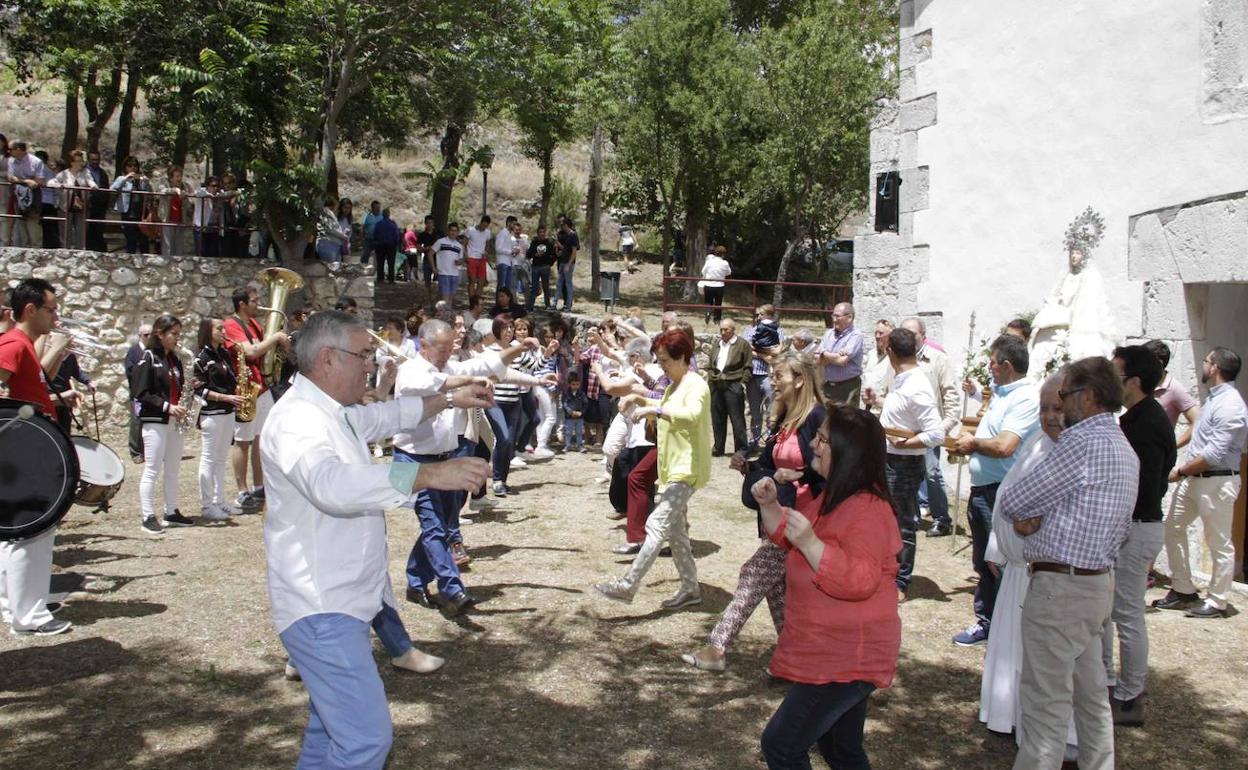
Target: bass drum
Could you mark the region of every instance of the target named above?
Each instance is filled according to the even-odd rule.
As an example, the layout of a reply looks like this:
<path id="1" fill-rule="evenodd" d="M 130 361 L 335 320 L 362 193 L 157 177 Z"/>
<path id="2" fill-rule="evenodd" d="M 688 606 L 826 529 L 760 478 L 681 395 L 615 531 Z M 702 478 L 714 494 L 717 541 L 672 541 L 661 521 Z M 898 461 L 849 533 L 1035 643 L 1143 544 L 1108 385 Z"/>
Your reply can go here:
<path id="1" fill-rule="evenodd" d="M 20 419 L 18 412 L 27 403 L 9 399 L 0 399 L 0 540 L 22 540 L 35 536 L 55 525 L 65 514 L 73 503 L 79 481 L 79 466 L 77 454 L 69 438 L 60 427 L 36 408 L 34 415 L 27 419 Z"/>
<path id="2" fill-rule="evenodd" d="M 71 437 L 80 467 L 80 479 L 75 496 L 74 502 L 80 505 L 102 508 L 113 498 L 122 485 L 125 475 L 125 467 L 117 453 L 105 445 L 86 436 L 76 435 Z"/>

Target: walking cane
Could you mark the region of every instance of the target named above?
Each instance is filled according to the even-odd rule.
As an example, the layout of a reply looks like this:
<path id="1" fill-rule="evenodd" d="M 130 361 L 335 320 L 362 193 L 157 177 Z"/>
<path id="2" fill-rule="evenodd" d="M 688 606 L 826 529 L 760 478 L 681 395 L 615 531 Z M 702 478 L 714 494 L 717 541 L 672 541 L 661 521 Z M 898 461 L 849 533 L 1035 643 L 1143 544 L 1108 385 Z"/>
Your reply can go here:
<path id="1" fill-rule="evenodd" d="M 963 470 L 967 460 L 965 459 L 958 464 L 955 486 L 955 511 L 959 511 L 959 516 L 952 522 L 951 545 L 951 553 L 958 553 L 958 520 L 961 516 L 962 502 L 962 486 Z M 976 322 L 976 311 L 972 310 L 969 323 L 966 361 L 969 363 L 973 347 Z M 969 397 L 963 387 L 959 424 L 966 411 Z M 969 500 L 966 510 L 968 518 L 968 536 L 969 534 Z M 964 379 L 966 375 L 964 366 Z"/>

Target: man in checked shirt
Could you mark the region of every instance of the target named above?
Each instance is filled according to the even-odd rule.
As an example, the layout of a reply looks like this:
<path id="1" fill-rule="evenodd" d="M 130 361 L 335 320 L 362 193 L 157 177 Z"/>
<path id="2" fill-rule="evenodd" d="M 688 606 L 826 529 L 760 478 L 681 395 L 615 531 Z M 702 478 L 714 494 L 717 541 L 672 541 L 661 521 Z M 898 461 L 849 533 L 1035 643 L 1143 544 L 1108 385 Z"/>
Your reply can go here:
<path id="1" fill-rule="evenodd" d="M 1139 460 L 1113 417 L 1123 404 L 1123 384 L 1108 359 L 1084 358 L 1066 367 L 1060 396 L 1067 426 L 1053 450 L 1025 477 L 996 500 L 1002 512 L 1025 538 L 1024 551 L 1032 576 L 1022 613 L 1023 660 L 1020 687 L 1023 735 L 1013 770 L 1049 770 L 1062 764 L 1067 727 L 1073 711 L 1079 740 L 1078 766 L 1083 770 L 1110 770 L 1114 767 L 1113 726 L 1102 659 L 1101 630 L 1112 609 L 1114 584 L 1110 570 L 1130 525 L 1137 495 Z"/>

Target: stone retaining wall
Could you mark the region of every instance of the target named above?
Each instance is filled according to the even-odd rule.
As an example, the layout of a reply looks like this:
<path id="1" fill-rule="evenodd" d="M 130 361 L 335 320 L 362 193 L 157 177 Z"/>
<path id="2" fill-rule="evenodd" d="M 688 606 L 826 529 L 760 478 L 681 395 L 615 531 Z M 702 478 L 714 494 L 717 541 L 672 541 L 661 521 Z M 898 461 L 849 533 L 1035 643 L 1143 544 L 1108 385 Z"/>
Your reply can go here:
<path id="1" fill-rule="evenodd" d="M 113 427 L 125 426 L 128 388 L 123 373 L 123 359 L 138 325 L 168 311 L 183 319 L 183 345 L 193 350 L 200 319 L 207 316 L 224 316 L 232 312 L 230 296 L 235 287 L 251 282 L 264 264 L 250 260 L 95 253 L 90 251 L 1 248 L 0 253 L 0 279 L 6 286 L 28 277 L 44 278 L 57 287 L 62 316 L 88 322 L 99 341 L 109 346 L 107 350 L 91 350 L 98 360 L 89 373 L 99 386 L 96 398 L 101 421 Z M 364 319 L 372 325 L 375 280 L 357 265 L 346 265 L 332 276 L 322 262 L 305 262 L 296 269 L 308 283 L 302 294 L 287 302 L 287 309 L 307 301 L 329 308 L 340 295 L 354 296 Z M 267 304 L 267 291 L 261 289 L 261 304 Z"/>

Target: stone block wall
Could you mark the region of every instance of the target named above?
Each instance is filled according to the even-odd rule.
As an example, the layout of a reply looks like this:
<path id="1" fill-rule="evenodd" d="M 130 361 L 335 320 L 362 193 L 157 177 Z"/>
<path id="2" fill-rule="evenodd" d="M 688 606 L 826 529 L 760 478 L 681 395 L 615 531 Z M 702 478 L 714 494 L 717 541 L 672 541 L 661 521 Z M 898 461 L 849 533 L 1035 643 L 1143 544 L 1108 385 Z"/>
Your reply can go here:
<path id="1" fill-rule="evenodd" d="M 219 259 L 97 253 L 88 251 L 5 248 L 0 249 L 0 279 L 6 286 L 31 276 L 48 280 L 57 288 L 61 315 L 88 323 L 99 341 L 108 346 L 106 350 L 90 350 L 97 364 L 88 371 L 98 386 L 96 401 L 104 427 L 125 427 L 128 388 L 123 371 L 124 357 L 139 324 L 168 311 L 183 320 L 183 346 L 193 350 L 199 322 L 203 317 L 224 316 L 232 312 L 230 297 L 236 287 L 253 282 L 262 264 L 254 260 Z M 355 298 L 366 321 L 372 324 L 375 280 L 357 265 L 346 265 L 332 276 L 322 262 L 307 262 L 297 267 L 307 284 L 302 294 L 287 302 L 287 309 L 306 302 L 329 308 L 341 294 Z M 267 292 L 261 287 L 261 304 L 267 304 Z"/>

